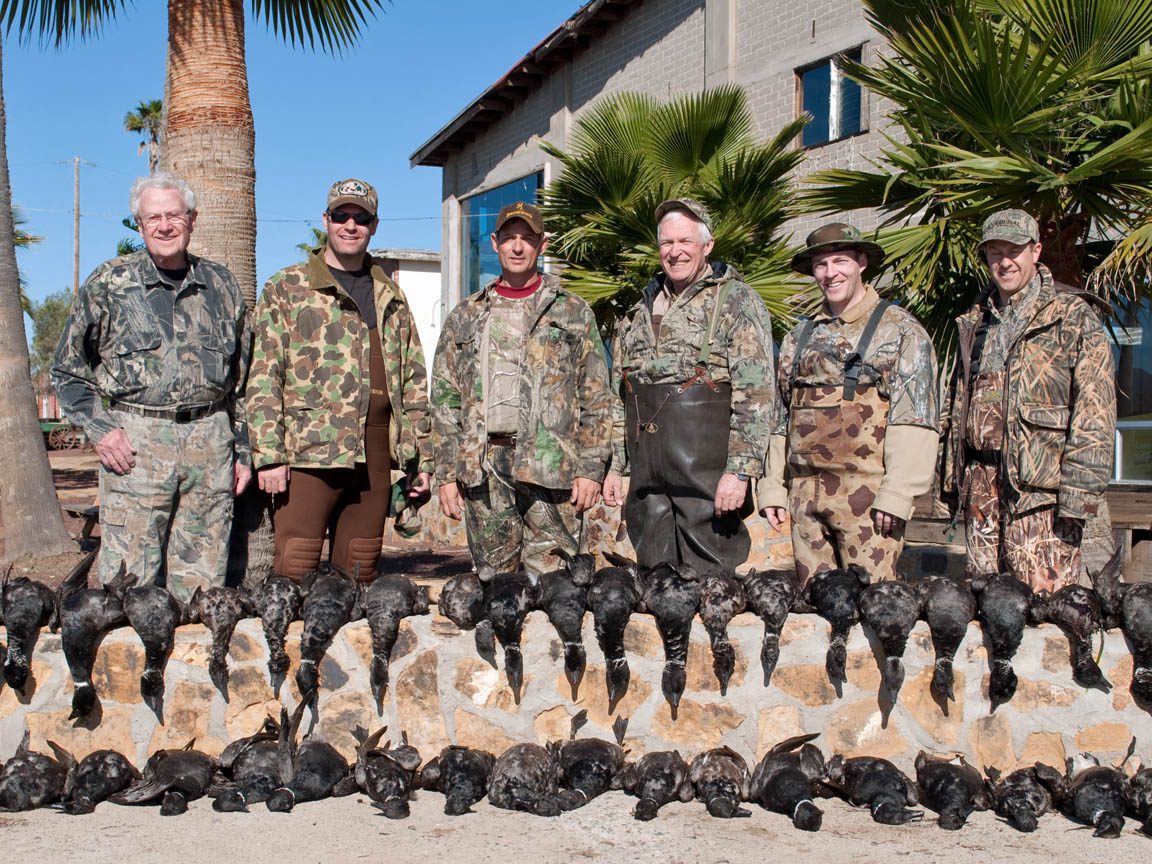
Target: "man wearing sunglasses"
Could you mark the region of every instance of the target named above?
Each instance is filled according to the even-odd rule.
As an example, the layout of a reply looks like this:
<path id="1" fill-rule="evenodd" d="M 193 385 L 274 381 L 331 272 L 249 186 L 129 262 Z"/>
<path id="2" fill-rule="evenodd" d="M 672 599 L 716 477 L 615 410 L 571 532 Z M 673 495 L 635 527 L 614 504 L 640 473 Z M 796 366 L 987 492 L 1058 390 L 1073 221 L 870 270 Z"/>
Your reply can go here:
<path id="1" fill-rule="evenodd" d="M 366 250 L 378 226 L 376 189 L 362 180 L 348 179 L 332 184 L 323 218 L 328 242 L 310 253 L 306 262 L 285 268 L 269 278 L 256 308 L 252 365 L 247 388 L 254 462 L 260 489 L 273 496 L 274 573 L 298 580 L 318 566 L 327 536 L 331 563 L 366 580 L 375 576 L 386 520 L 393 500 L 391 470 L 404 471 L 400 505 L 422 501 L 429 495 L 431 459 L 425 365 L 417 331 L 404 294 Z"/>
<path id="2" fill-rule="evenodd" d="M 250 341 L 246 305 L 234 277 L 225 267 L 187 252 L 197 215 L 195 194 L 187 182 L 176 175 L 162 172 L 136 180 L 128 199 L 146 248 L 104 263 L 89 276 L 75 299 L 54 358 L 52 382 L 66 417 L 83 428 L 99 455 L 102 541 L 97 570 L 100 582 L 108 583 L 124 565 L 142 584 L 163 581 L 177 599 L 187 603 L 198 589 L 224 584 L 234 494 L 241 494 L 251 477 L 243 392 Z"/>
<path id="3" fill-rule="evenodd" d="M 437 458 L 436 475 L 440 508 L 452 519 L 464 518 L 472 559 L 480 571 L 506 572 L 524 568 L 531 576 L 554 569 L 560 564 L 552 551 L 558 548 L 572 556 L 581 544 L 582 513 L 597 502 L 609 455 L 610 403 L 606 362 L 595 319 L 587 303 L 567 290 L 555 275 L 538 273 L 536 261 L 547 245 L 540 209 L 530 203 L 516 202 L 499 210 L 491 240 L 502 274 L 454 308 L 445 323 L 434 361 L 432 404 Z"/>

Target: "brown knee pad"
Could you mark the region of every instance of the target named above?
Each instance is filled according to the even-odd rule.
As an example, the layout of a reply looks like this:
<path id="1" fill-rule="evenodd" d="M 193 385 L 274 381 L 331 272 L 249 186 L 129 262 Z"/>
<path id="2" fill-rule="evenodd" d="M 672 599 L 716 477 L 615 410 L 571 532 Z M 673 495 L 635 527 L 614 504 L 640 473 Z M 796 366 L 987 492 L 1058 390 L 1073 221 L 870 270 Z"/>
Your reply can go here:
<path id="1" fill-rule="evenodd" d="M 357 572 L 359 580 L 363 582 L 371 582 L 377 575 L 376 569 L 381 553 L 381 540 L 377 538 L 350 538 L 344 549 L 333 549 L 332 554 L 333 563 L 350 573 Z"/>
<path id="2" fill-rule="evenodd" d="M 280 575 L 298 581 L 304 576 L 318 568 L 323 545 L 323 539 L 290 538 L 285 542 L 283 551 L 279 561 L 275 563 L 274 570 Z"/>

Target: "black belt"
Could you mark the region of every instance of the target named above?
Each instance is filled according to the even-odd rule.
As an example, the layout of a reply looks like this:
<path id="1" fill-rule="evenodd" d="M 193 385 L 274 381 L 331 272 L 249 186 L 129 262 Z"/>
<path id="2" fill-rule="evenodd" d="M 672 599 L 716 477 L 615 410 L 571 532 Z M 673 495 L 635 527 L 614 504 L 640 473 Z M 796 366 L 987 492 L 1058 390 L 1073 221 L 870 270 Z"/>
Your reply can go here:
<path id="1" fill-rule="evenodd" d="M 490 445 L 505 447 L 515 446 L 517 435 L 507 435 L 489 434 L 487 440 Z"/>
<path id="2" fill-rule="evenodd" d="M 178 423 L 187 423 L 201 419 L 225 408 L 226 400 L 222 399 L 212 403 L 188 408 L 171 409 L 137 405 L 110 399 L 107 406 L 111 409 L 146 417 L 169 420 Z"/>
<path id="3" fill-rule="evenodd" d="M 965 444 L 965 461 L 968 463 L 977 463 L 992 466 L 999 466 L 1002 462 L 1002 451 L 998 449 L 978 449 Z"/>

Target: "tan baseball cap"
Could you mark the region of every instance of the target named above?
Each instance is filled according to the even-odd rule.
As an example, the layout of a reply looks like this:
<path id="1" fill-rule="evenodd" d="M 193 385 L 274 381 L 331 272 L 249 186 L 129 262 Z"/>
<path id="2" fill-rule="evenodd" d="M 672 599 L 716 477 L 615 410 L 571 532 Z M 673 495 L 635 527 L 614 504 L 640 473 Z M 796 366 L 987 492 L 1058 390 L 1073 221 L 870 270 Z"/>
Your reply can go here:
<path id="1" fill-rule="evenodd" d="M 1022 209 L 1005 209 L 992 214 L 983 223 L 981 240 L 978 249 L 982 249 L 985 244 L 994 240 L 999 240 L 1021 245 L 1039 242 L 1039 228 L 1036 219 Z"/>
<path id="2" fill-rule="evenodd" d="M 494 231 L 498 231 L 508 222 L 517 218 L 527 223 L 536 234 L 544 234 L 543 216 L 539 208 L 533 204 L 522 201 L 518 201 L 511 204 L 506 205 L 499 211 Z"/>
<path id="3" fill-rule="evenodd" d="M 328 193 L 327 208 L 330 211 L 343 204 L 356 204 L 375 216 L 378 210 L 378 195 L 373 186 L 361 180 L 351 178 L 335 182 Z"/>
<path id="4" fill-rule="evenodd" d="M 711 217 L 706 207 L 696 199 L 686 198 L 670 199 L 663 202 L 655 209 L 655 218 L 658 224 L 667 213 L 674 211 L 685 211 L 702 223 L 711 231 L 712 227 Z"/>

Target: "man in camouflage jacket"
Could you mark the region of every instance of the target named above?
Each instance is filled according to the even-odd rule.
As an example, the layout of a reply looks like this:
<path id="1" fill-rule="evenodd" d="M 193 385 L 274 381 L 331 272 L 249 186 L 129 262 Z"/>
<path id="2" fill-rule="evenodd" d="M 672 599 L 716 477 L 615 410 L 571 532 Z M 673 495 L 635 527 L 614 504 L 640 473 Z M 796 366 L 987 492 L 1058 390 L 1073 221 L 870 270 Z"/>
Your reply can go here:
<path id="1" fill-rule="evenodd" d="M 404 488 L 411 499 L 428 493 L 432 463 L 426 369 L 419 338 L 405 296 L 366 249 L 378 225 L 376 189 L 361 180 L 349 179 L 332 184 L 323 218 L 328 238 L 326 245 L 309 253 L 307 261 L 276 272 L 266 284 L 256 308 L 253 356 L 247 389 L 253 455 L 260 487 L 274 496 L 275 573 L 297 579 L 316 567 L 331 523 L 330 556 L 334 564 L 369 578 L 375 574 L 386 518 L 394 507 L 392 469 L 405 472 Z"/>
<path id="2" fill-rule="evenodd" d="M 750 480 L 761 476 L 772 415 L 773 371 L 770 316 L 764 303 L 732 267 L 706 258 L 713 248 L 710 215 L 701 203 L 688 198 L 665 201 L 656 210 L 662 272 L 649 283 L 640 301 L 623 318 L 615 344 L 612 388 L 614 395 L 613 460 L 605 486 L 605 502 L 612 507 L 624 503 L 624 519 L 639 562 L 646 566 L 687 563 L 701 571 L 720 565 L 731 571 L 747 559 L 751 542 L 743 520 L 751 511 Z M 630 476 L 625 498 L 622 476 Z"/>
<path id="3" fill-rule="evenodd" d="M 252 477 L 243 393 L 250 341 L 246 306 L 234 277 L 225 267 L 186 252 L 197 215 L 194 192 L 182 178 L 162 172 L 136 181 L 130 194 L 130 208 L 140 227 L 146 249 L 104 263 L 88 277 L 75 299 L 54 358 L 51 378 L 65 416 L 84 429 L 100 457 L 101 547 L 96 573 L 105 584 L 124 566 L 143 584 L 163 581 L 178 600 L 189 601 L 196 589 L 224 584 L 234 494 L 239 495 Z"/>
<path id="4" fill-rule="evenodd" d="M 609 454 L 609 398 L 604 350 L 593 314 L 585 301 L 567 291 L 556 276 L 538 273 L 535 263 L 547 245 L 541 213 L 536 206 L 519 201 L 501 209 L 491 241 L 501 263 L 501 276 L 456 306 L 446 320 L 434 361 L 432 400 L 438 493 L 442 510 L 453 519 L 463 516 L 473 562 L 483 573 L 512 571 L 522 567 L 534 576 L 555 568 L 559 562 L 552 549 L 575 555 L 581 545 L 582 513 L 597 501 Z"/>
<path id="5" fill-rule="evenodd" d="M 819 312 L 792 330 L 781 345 L 776 419 L 769 450 L 767 474 L 758 489 L 758 505 L 774 527 L 781 527 L 789 517 L 797 572 L 804 582 L 818 573 L 852 564 L 862 565 L 874 581 L 896 579 L 895 565 L 903 545 L 904 527 L 912 512 L 914 498 L 931 488 L 938 445 L 938 408 L 935 352 L 925 330 L 909 311 L 883 300 L 863 279 L 864 271 L 882 264 L 885 252 L 850 225 L 832 222 L 809 235 L 806 248 L 792 259 L 793 270 L 814 277 L 825 299 Z"/>
<path id="6" fill-rule="evenodd" d="M 992 280 L 972 308 L 958 319 L 958 359 L 948 395 L 942 493 L 955 514 L 962 511 L 966 519 L 968 553 L 967 576 L 1007 570 L 1036 589 L 1055 590 L 1080 578 L 1080 549 L 1084 520 L 1096 514 L 1113 469 L 1116 416 L 1114 367 L 1110 343 L 1089 295 L 1053 281 L 1050 271 L 1039 262 L 1041 247 L 1036 220 L 1022 210 L 1002 210 L 984 222 L 981 246 Z"/>

